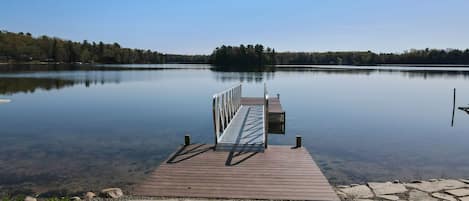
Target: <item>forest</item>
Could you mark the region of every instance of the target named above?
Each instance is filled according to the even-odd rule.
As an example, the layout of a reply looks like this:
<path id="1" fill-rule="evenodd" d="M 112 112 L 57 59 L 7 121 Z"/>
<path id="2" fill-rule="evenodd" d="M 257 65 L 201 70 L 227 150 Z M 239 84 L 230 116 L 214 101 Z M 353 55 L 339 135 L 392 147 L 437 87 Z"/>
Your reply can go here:
<path id="1" fill-rule="evenodd" d="M 17 33 L 5 31 L 0 31 L 0 62 L 29 62 L 33 61 L 44 62 L 67 63 L 76 63 L 74 62 L 89 63 L 124 64 L 127 63 L 131 64 L 164 63 L 208 63 L 208 57 L 204 55 L 185 55 L 165 54 L 149 50 L 125 48 L 121 47 L 118 43 L 108 44 L 101 42 L 89 42 L 85 40 L 82 42 L 74 42 L 70 40 L 66 40 L 55 37 L 42 36 L 34 37 L 29 33 L 25 33 L 21 32 Z"/>
<path id="2" fill-rule="evenodd" d="M 213 52 L 210 59 L 211 63 L 217 66 L 258 66 L 271 65 L 276 64 L 276 55 L 275 50 L 268 47 L 265 49 L 263 45 L 257 44 L 255 45 L 225 46 L 217 47 Z"/>
<path id="3" fill-rule="evenodd" d="M 369 65 L 392 64 L 465 64 L 469 64 L 469 49 L 464 50 L 452 49 L 440 50 L 442 49 L 427 49 L 420 50 L 412 49 L 403 53 L 379 53 L 379 54 L 369 51 L 337 52 L 314 52 L 310 53 L 306 52 L 282 52 L 276 54 L 276 64 L 299 64 L 301 65 L 306 64 L 329 65 Z"/>
<path id="4" fill-rule="evenodd" d="M 399 53 L 376 53 L 369 51 L 314 52 L 276 52 L 273 48 L 265 47 L 261 44 L 251 45 L 228 46 L 224 45 L 216 48 L 211 55 L 189 55 L 167 54 L 149 50 L 125 48 L 116 43 L 108 44 L 101 42 L 90 42 L 86 40 L 79 42 L 61 39 L 56 37 L 42 36 L 35 37 L 28 33 L 18 32 L 0 31 L 0 63 L 27 62 L 72 63 L 80 62 L 85 63 L 134 64 L 161 63 L 210 63 L 216 66 L 241 66 L 245 68 L 279 64 L 302 65 L 370 65 L 393 64 L 446 64 L 469 65 L 469 49 L 464 50 L 452 49 L 413 49 Z"/>

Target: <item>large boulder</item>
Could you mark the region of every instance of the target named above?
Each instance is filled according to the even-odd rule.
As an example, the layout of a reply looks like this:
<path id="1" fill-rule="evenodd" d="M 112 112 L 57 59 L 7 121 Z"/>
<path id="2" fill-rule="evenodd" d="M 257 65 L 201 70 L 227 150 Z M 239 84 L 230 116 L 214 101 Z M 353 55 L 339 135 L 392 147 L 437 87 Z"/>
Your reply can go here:
<path id="1" fill-rule="evenodd" d="M 102 190 L 101 189 L 101 193 L 103 197 L 112 198 L 118 198 L 123 196 L 123 191 L 119 188 L 107 188 Z"/>

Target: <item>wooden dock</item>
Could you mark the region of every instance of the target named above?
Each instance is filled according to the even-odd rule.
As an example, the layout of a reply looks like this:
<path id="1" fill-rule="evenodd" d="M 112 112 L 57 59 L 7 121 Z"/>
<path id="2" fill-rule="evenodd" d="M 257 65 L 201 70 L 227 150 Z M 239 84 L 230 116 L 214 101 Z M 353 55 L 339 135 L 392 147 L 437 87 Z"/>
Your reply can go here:
<path id="1" fill-rule="evenodd" d="M 275 98 L 269 97 L 264 85 L 264 97 L 242 97 L 241 83 L 213 96 L 213 112 L 215 143 L 211 145 L 190 143 L 190 136 L 185 136 L 185 144 L 163 163 L 141 184 L 136 188 L 134 194 L 144 196 L 187 198 L 243 199 L 340 201 L 326 179 L 306 149 L 301 147 L 301 137 L 297 137 L 296 147 L 268 145 L 268 135 L 274 133 L 285 134 L 285 114 L 280 103 L 279 95 Z"/>
<path id="2" fill-rule="evenodd" d="M 214 145 L 192 144 L 182 147 L 163 163 L 141 184 L 137 186 L 133 194 L 143 196 L 170 197 L 203 198 L 234 199 L 257 199 L 280 200 L 305 200 L 340 201 L 326 179 L 305 148 L 293 148 L 289 146 L 278 146 L 272 145 L 262 153 L 256 152 L 222 152 L 214 151 Z"/>

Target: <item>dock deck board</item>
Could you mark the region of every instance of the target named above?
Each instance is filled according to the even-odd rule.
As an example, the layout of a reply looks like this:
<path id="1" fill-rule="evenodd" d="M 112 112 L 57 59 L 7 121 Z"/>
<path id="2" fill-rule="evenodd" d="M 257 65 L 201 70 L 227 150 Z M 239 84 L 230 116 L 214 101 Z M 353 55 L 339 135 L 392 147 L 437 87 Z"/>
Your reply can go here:
<path id="1" fill-rule="evenodd" d="M 269 113 L 282 113 L 284 112 L 281 105 L 280 101 L 278 98 L 274 97 L 275 98 L 269 98 L 269 109 L 268 107 Z M 263 105 L 264 103 L 264 99 L 261 97 L 242 97 L 241 100 L 241 104 L 244 105 Z"/>
<path id="2" fill-rule="evenodd" d="M 169 197 L 214 198 L 239 199 L 299 200 L 339 201 L 339 199 L 326 179 L 306 149 L 302 148 L 293 149 L 289 146 L 280 146 L 272 145 L 262 153 L 252 152 L 219 152 L 213 151 L 213 145 L 193 144 L 181 148 L 166 161 L 161 164 L 144 182 L 136 187 L 133 194 L 144 196 Z"/>

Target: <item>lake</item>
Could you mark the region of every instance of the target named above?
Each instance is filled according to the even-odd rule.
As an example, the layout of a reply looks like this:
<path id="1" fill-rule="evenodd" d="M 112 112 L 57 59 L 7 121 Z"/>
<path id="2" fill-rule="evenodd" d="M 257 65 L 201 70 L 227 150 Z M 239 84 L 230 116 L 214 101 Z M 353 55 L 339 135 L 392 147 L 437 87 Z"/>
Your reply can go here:
<path id="1" fill-rule="evenodd" d="M 270 137 L 270 144 L 295 144 L 295 135 L 302 135 L 304 143 L 330 182 L 334 184 L 356 183 L 368 181 L 405 180 L 447 177 L 467 177 L 469 173 L 469 114 L 456 109 L 452 127 L 453 88 L 457 88 L 456 107 L 469 105 L 469 68 L 439 68 L 312 66 L 291 66 L 254 72 L 231 72 L 213 71 L 210 65 L 166 64 L 162 65 L 114 65 L 108 70 L 96 70 L 69 65 L 56 66 L 38 65 L 0 65 L 0 99 L 11 99 L 9 103 L 0 103 L 0 191 L 23 188 L 38 191 L 65 189 L 83 191 L 113 186 L 128 188 L 140 181 L 183 142 L 183 135 L 190 134 L 195 143 L 212 143 L 214 135 L 212 125 L 211 98 L 214 93 L 241 82 L 244 96 L 262 96 L 265 82 L 271 94 L 279 94 L 286 113 L 286 134 Z M 115 67 L 129 67 L 120 71 Z"/>

